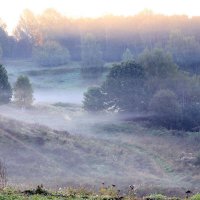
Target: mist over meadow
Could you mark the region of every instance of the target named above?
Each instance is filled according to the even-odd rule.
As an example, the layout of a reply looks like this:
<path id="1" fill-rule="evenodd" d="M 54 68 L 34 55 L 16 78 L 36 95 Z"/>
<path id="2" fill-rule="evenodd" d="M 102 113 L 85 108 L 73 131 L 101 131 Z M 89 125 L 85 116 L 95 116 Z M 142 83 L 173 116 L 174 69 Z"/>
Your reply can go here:
<path id="1" fill-rule="evenodd" d="M 166 16 L 146 10 L 136 15 L 127 17 L 109 15 L 97 18 L 82 18 L 74 19 L 64 16 L 54 9 L 48 9 L 38 16 L 30 10 L 24 10 L 11 36 L 6 30 L 6 24 L 1 21 L 0 26 L 0 137 L 0 160 L 6 165 L 9 186 L 25 189 L 33 187 L 41 183 L 50 188 L 57 188 L 71 186 L 90 186 L 97 187 L 103 183 L 107 185 L 113 184 L 125 191 L 128 186 L 134 184 L 140 195 L 154 193 L 158 190 L 166 194 L 175 194 L 182 195 L 189 189 L 195 192 L 199 192 L 200 177 L 199 173 L 200 165 L 200 70 L 200 16 L 190 17 L 183 15 Z"/>

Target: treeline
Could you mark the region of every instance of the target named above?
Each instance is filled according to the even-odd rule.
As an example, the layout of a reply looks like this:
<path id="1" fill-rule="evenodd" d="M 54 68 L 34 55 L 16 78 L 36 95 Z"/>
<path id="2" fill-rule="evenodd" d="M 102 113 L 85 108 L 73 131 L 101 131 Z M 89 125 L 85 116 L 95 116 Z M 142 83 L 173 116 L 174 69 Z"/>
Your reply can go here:
<path id="1" fill-rule="evenodd" d="M 53 41 L 62 46 L 58 48 L 65 48 L 69 50 L 69 55 L 72 60 L 80 61 L 82 58 L 82 48 L 84 37 L 89 34 L 94 36 L 102 53 L 102 57 L 105 62 L 120 61 L 123 53 L 128 47 L 135 57 L 146 48 L 150 49 L 158 47 L 171 52 L 175 62 L 181 67 L 188 70 L 198 71 L 198 68 L 200 61 L 199 55 L 200 51 L 200 17 L 194 17 L 190 18 L 186 16 L 167 16 L 155 14 L 149 11 L 146 11 L 134 16 L 127 17 L 119 16 L 106 16 L 96 19 L 72 19 L 64 16 L 52 9 L 49 9 L 40 15 L 35 15 L 31 11 L 27 10 L 24 11 L 14 31 L 14 36 L 8 36 L 5 30 L 5 26 L 2 24 L 0 31 L 0 42 L 4 57 L 17 57 L 28 58 L 32 57 L 37 47 L 41 49 L 48 41 Z"/>

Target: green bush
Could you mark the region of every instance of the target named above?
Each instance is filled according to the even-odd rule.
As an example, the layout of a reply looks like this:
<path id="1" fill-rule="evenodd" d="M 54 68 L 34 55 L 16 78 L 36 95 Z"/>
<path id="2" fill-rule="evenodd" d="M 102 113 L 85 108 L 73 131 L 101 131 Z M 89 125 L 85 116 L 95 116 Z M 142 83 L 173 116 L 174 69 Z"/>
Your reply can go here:
<path id="1" fill-rule="evenodd" d="M 189 199 L 192 200 L 200 200 L 200 193 L 194 195 Z"/>

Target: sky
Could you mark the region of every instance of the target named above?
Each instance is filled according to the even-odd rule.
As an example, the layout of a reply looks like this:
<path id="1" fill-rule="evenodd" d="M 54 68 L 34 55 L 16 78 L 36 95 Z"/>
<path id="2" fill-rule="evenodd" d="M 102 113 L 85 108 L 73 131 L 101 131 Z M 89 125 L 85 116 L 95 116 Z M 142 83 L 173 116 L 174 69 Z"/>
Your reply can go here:
<path id="1" fill-rule="evenodd" d="M 172 15 L 176 14 L 193 16 L 200 15 L 200 11 L 199 7 L 200 1 L 198 0 L 5 0 L 0 0 L 0 17 L 7 25 L 7 29 L 10 34 L 19 19 L 20 15 L 24 9 L 28 9 L 32 10 L 35 14 L 39 14 L 43 12 L 46 8 L 53 8 L 67 16 L 78 18 L 76 17 L 97 17 L 110 14 L 115 15 L 133 15 L 138 13 L 146 9 L 150 9 L 155 13 L 160 13 L 168 15 Z"/>

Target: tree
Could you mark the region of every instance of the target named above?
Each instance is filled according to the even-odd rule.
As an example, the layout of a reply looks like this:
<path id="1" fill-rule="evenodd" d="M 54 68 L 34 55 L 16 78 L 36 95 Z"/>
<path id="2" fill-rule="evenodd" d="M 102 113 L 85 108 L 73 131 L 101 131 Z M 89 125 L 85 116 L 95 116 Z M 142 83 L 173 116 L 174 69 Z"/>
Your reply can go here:
<path id="1" fill-rule="evenodd" d="M 84 105 L 84 109 L 90 111 L 99 111 L 104 109 L 105 108 L 104 103 L 104 95 L 100 87 L 92 87 L 88 89 L 86 93 L 84 93 L 84 99 L 83 103 Z"/>
<path id="2" fill-rule="evenodd" d="M 181 111 L 181 107 L 180 106 L 177 98 L 175 94 L 171 91 L 167 89 L 163 90 L 156 91 L 156 93 L 153 97 L 150 104 L 150 109 L 154 114 L 154 123 L 168 128 L 178 128 L 179 124 L 178 124 L 180 119 L 179 119 Z"/>
<path id="3" fill-rule="evenodd" d="M 153 77 L 166 78 L 170 76 L 174 76 L 177 72 L 178 68 L 176 64 L 174 63 L 171 55 L 163 50 L 163 49 L 156 48 L 152 50 L 145 49 L 142 54 L 140 54 L 139 58 L 139 62 L 145 69 L 145 71 L 147 75 L 147 77 Z"/>
<path id="4" fill-rule="evenodd" d="M 107 104 L 110 107 L 116 108 L 122 111 L 137 112 L 143 110 L 145 106 L 145 90 L 144 86 L 145 76 L 144 68 L 139 64 L 138 64 L 134 61 L 129 61 L 127 62 L 123 62 L 120 64 L 114 65 L 107 77 L 106 81 L 103 84 L 103 90 L 107 95 Z"/>
<path id="5" fill-rule="evenodd" d="M 134 60 L 133 54 L 131 53 L 130 49 L 126 48 L 126 49 L 123 54 L 122 57 L 122 61 L 124 62 Z"/>
<path id="6" fill-rule="evenodd" d="M 33 52 L 33 57 L 35 61 L 39 64 L 43 66 L 56 66 L 68 63 L 70 58 L 70 55 L 68 49 L 60 45 L 58 42 L 54 41 L 46 41 L 43 45 L 36 47 Z"/>
<path id="7" fill-rule="evenodd" d="M 8 77 L 6 69 L 1 65 L 0 66 L 0 103 L 6 103 L 10 102 L 10 100 L 12 96 L 12 91 L 11 86 L 8 80 Z"/>
<path id="8" fill-rule="evenodd" d="M 103 70 L 103 65 L 102 52 L 98 43 L 97 42 L 97 41 L 93 35 L 87 34 L 89 35 L 84 36 L 81 41 L 81 50 L 82 68 L 82 73 L 91 75 L 92 76 L 97 76 L 101 74 Z"/>
<path id="9" fill-rule="evenodd" d="M 84 108 L 87 110 L 99 110 L 104 109 L 121 111 L 132 112 L 137 112 L 143 110 L 146 104 L 145 99 L 144 85 L 145 75 L 143 67 L 133 61 L 123 62 L 120 64 L 114 65 L 101 87 L 90 88 L 85 94 L 84 103 Z"/>
<path id="10" fill-rule="evenodd" d="M 200 72 L 198 71 L 200 60 L 199 56 L 200 52 L 200 45 L 199 41 L 196 40 L 194 36 L 186 35 L 185 35 L 179 31 L 174 31 L 170 33 L 169 38 L 167 49 L 171 52 L 176 63 L 183 68 L 188 70 L 191 71 Z"/>
<path id="11" fill-rule="evenodd" d="M 33 102 L 33 91 L 32 86 L 28 77 L 26 76 L 19 76 L 14 86 L 14 101 L 21 107 L 30 107 Z"/>
<path id="12" fill-rule="evenodd" d="M 42 40 L 41 32 L 39 29 L 39 23 L 37 18 L 32 11 L 31 11 L 27 9 L 25 10 L 24 10 L 16 27 L 14 31 L 14 33 L 15 37 L 19 40 L 27 40 L 30 44 L 34 46 L 35 45 L 41 44 Z"/>

